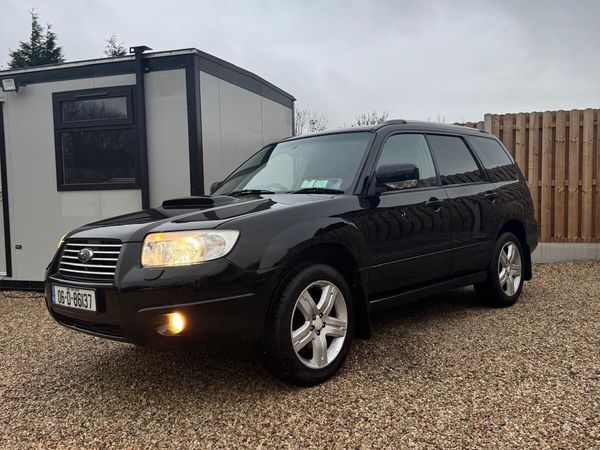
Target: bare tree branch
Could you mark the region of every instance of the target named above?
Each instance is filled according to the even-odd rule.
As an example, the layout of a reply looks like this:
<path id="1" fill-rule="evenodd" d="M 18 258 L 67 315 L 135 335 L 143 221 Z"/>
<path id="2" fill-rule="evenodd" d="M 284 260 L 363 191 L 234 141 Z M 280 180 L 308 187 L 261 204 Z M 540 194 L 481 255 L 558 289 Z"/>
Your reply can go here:
<path id="1" fill-rule="evenodd" d="M 324 131 L 327 129 L 328 121 L 321 113 L 317 113 L 311 110 L 310 107 L 300 108 L 302 107 L 295 107 L 295 122 L 294 126 L 295 130 L 295 135 L 300 135 Z"/>
<path id="2" fill-rule="evenodd" d="M 349 126 L 353 127 L 366 126 L 376 125 L 386 121 L 389 115 L 386 111 L 380 114 L 376 111 L 371 111 L 373 112 L 358 114 L 360 115 L 355 116 L 355 121 Z"/>

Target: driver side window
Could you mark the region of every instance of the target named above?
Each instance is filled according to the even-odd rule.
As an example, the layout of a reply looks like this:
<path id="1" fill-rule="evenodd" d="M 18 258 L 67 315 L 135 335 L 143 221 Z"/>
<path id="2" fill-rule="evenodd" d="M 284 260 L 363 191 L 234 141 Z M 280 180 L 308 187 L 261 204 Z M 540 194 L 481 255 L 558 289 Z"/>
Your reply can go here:
<path id="1" fill-rule="evenodd" d="M 394 135 L 387 139 L 376 167 L 378 168 L 384 165 L 397 164 L 413 164 L 419 169 L 419 182 L 417 187 L 423 187 L 436 186 L 438 183 L 434 164 L 426 141 L 423 135 L 417 134 L 399 134 Z"/>

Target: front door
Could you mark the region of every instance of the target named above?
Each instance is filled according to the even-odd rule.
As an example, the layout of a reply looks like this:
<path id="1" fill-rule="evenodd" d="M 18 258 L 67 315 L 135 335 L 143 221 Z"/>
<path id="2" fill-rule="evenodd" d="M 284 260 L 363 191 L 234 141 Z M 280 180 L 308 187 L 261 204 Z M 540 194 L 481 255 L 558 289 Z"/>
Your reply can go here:
<path id="1" fill-rule="evenodd" d="M 422 134 L 403 133 L 390 135 L 384 143 L 376 167 L 392 164 L 415 164 L 419 170 L 419 181 L 416 187 L 384 192 L 374 198 L 375 205 L 367 212 L 366 226 L 364 230 L 366 242 L 370 249 L 373 263 L 369 270 L 369 295 L 379 296 L 414 287 L 446 277 L 450 271 L 452 254 L 452 244 L 447 203 L 447 194 L 440 184 L 426 140 Z"/>

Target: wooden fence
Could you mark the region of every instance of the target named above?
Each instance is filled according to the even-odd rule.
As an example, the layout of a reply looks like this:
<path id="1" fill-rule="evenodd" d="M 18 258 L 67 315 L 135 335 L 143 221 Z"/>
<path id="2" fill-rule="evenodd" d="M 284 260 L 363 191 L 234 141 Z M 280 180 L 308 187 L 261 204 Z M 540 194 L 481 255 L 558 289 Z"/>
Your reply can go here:
<path id="1" fill-rule="evenodd" d="M 511 114 L 486 114 L 484 121 L 464 125 L 489 131 L 500 139 L 509 150 L 526 177 L 532 196 L 540 229 L 540 240 L 546 242 L 600 242 L 600 135 L 599 131 L 600 109 L 585 109 L 587 110 L 553 111 Z"/>

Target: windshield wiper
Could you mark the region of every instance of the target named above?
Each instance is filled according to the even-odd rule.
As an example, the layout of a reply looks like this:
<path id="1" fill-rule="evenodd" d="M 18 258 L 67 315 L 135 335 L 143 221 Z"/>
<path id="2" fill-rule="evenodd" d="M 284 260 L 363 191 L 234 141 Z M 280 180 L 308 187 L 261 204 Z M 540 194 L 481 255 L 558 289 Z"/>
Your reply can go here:
<path id="1" fill-rule="evenodd" d="M 344 194 L 343 190 L 329 188 L 317 187 L 306 187 L 308 188 L 303 188 L 293 191 L 289 192 L 292 194 L 303 193 L 310 193 L 333 194 Z"/>
<path id="2" fill-rule="evenodd" d="M 255 189 L 244 189 L 240 190 L 234 191 L 224 195 L 233 196 L 253 195 L 270 194 L 274 194 L 275 192 L 269 190 Z"/>

